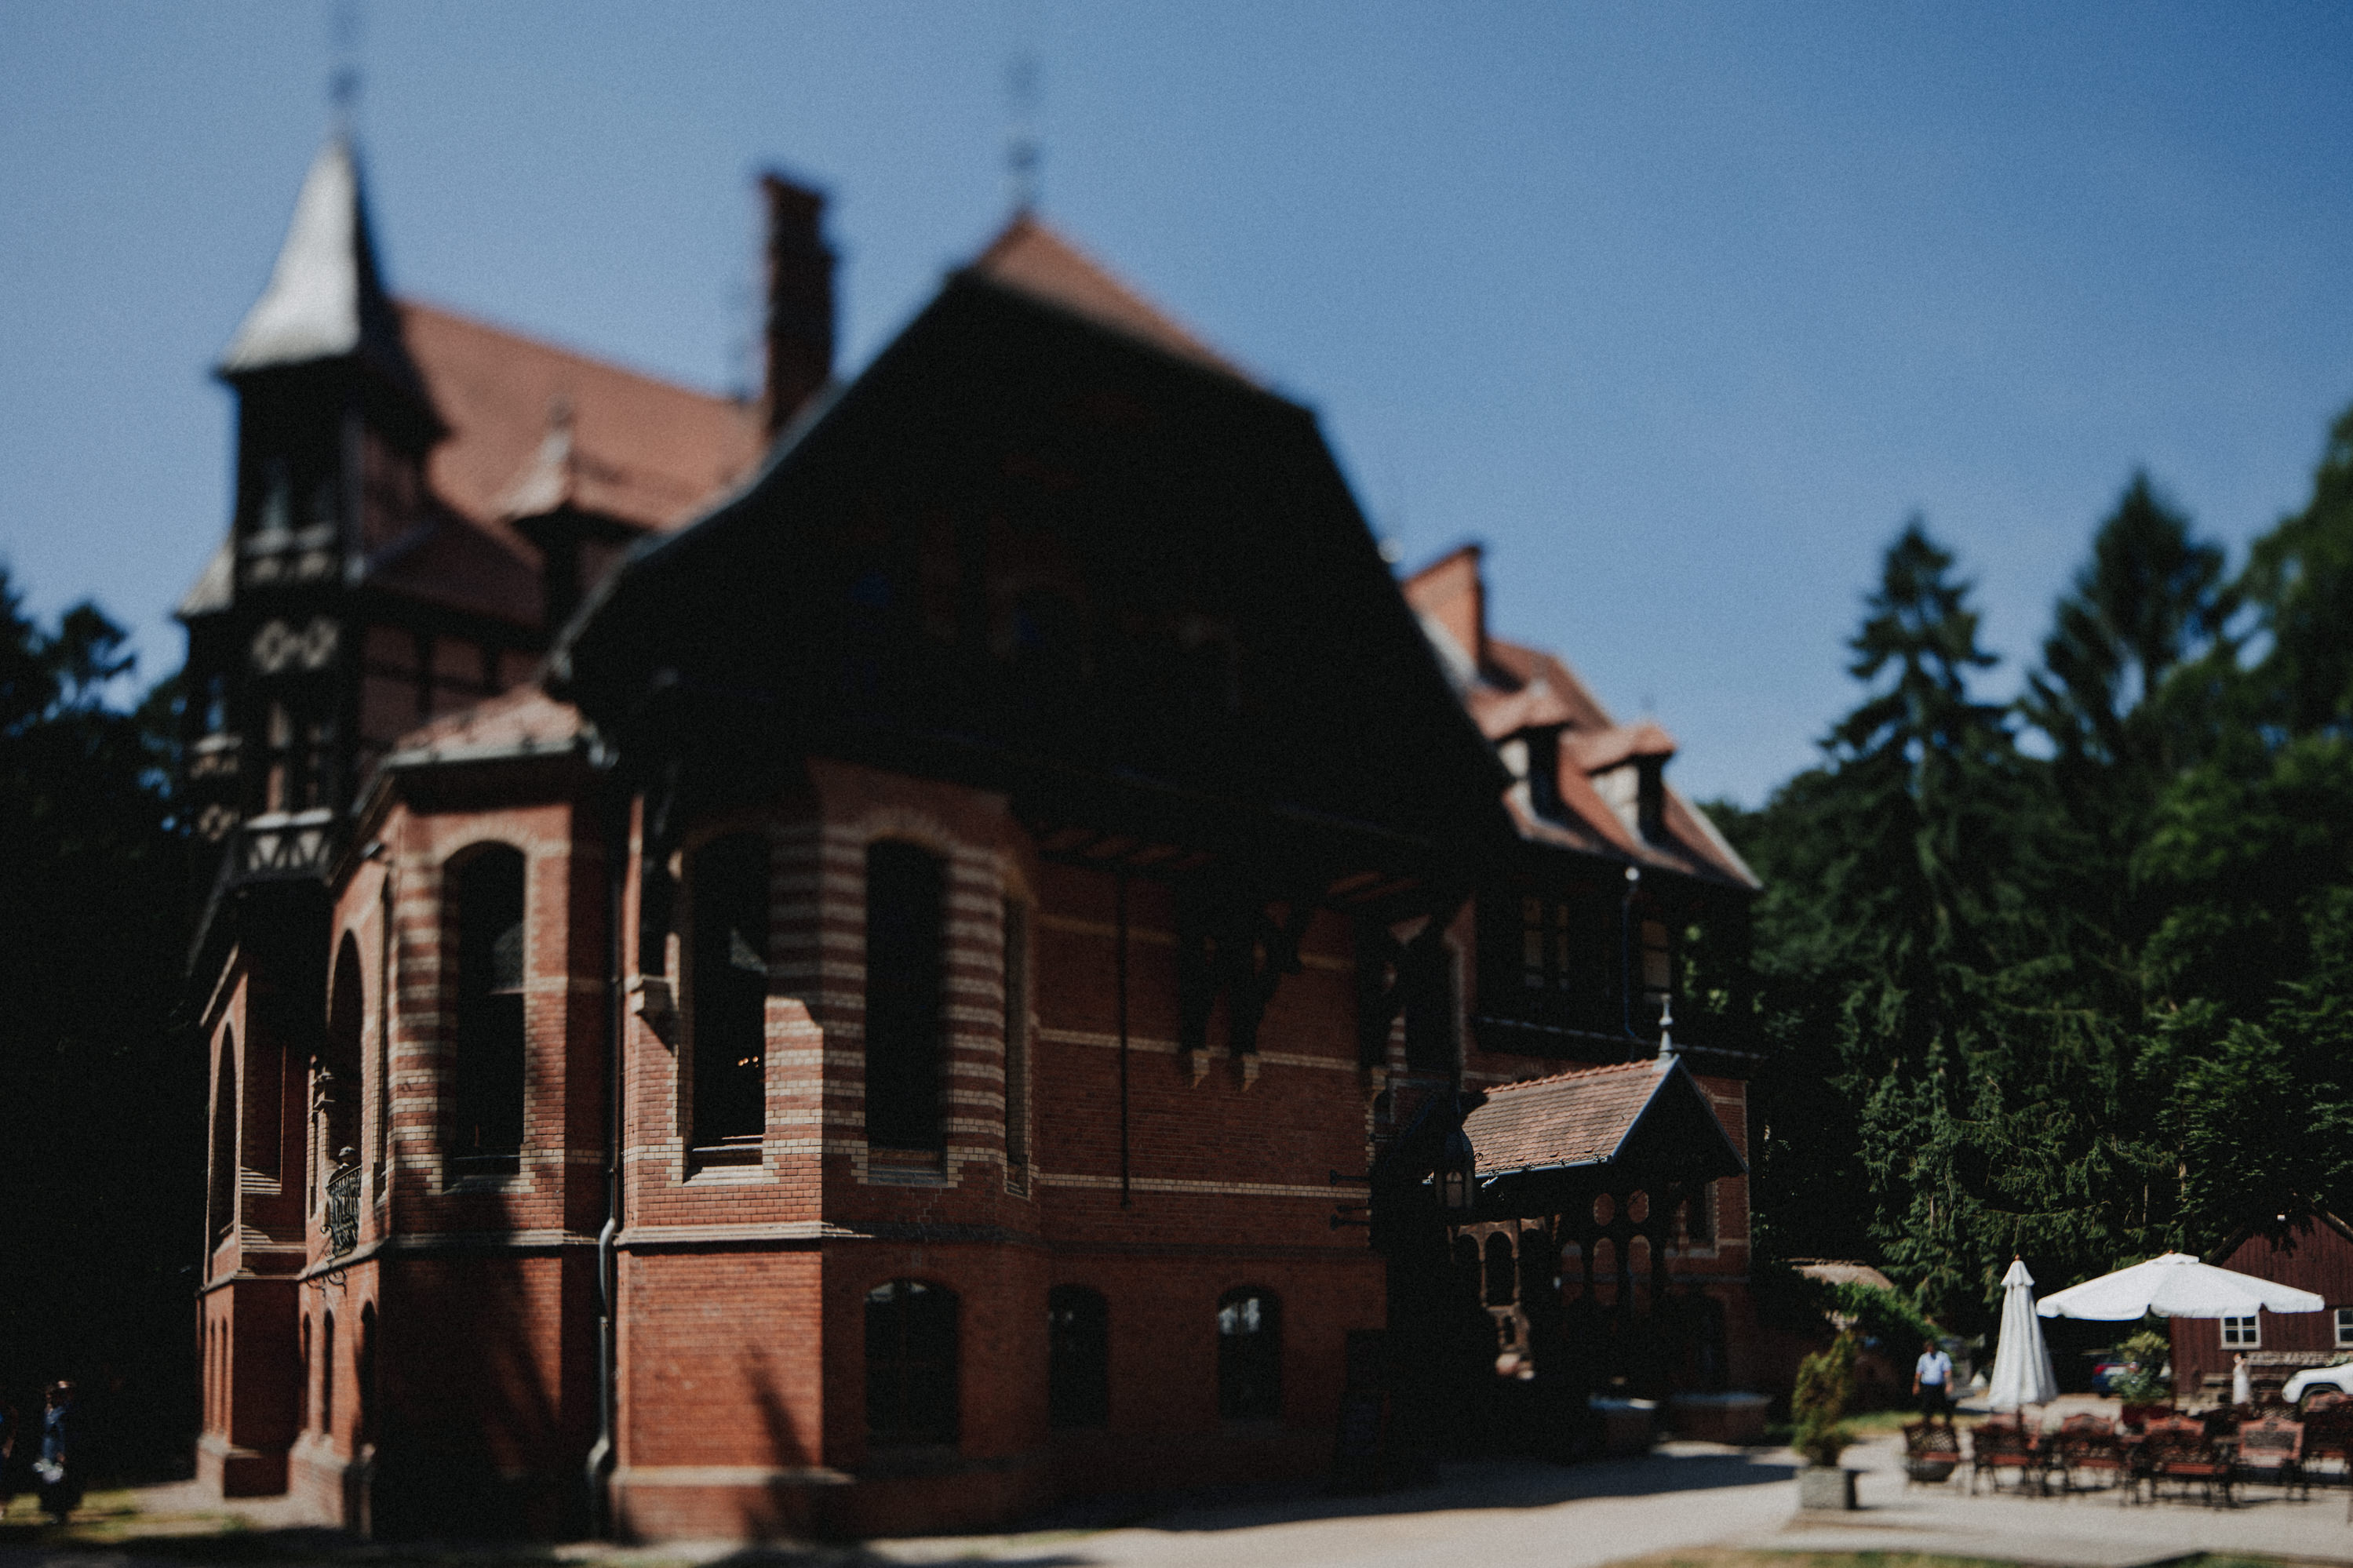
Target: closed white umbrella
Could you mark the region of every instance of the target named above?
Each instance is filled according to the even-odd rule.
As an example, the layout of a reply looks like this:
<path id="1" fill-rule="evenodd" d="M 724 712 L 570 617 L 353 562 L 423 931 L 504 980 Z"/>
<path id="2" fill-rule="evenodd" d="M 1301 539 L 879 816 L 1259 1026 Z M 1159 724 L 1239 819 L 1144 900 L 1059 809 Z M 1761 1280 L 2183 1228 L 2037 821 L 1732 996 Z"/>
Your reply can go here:
<path id="1" fill-rule="evenodd" d="M 2014 1410 L 2025 1405 L 2047 1405 L 2060 1392 L 2036 1311 L 2032 1277 L 2021 1259 L 2015 1259 L 2001 1282 L 2005 1291 L 1997 1352 L 1989 1380 L 1989 1404 L 1995 1410 Z"/>
<path id="2" fill-rule="evenodd" d="M 2048 1296 L 2036 1308 L 2041 1316 L 2104 1321 L 2132 1321 L 2147 1314 L 2200 1319 L 2253 1316 L 2259 1310 L 2278 1313 L 2320 1311 L 2327 1302 L 2317 1294 L 2203 1263 L 2193 1256 L 2171 1252 Z"/>

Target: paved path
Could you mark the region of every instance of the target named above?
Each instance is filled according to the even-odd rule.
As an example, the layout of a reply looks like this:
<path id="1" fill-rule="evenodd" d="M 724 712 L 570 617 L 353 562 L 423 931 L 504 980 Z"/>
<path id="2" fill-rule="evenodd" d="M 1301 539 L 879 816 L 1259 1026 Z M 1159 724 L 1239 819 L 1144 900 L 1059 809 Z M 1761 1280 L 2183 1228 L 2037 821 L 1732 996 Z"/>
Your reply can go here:
<path id="1" fill-rule="evenodd" d="M 550 1554 L 587 1568 L 645 1568 L 687 1562 L 711 1568 L 871 1568 L 976 1561 L 1013 1568 L 1456 1568 L 1466 1563 L 1523 1562 L 1550 1568 L 1590 1568 L 1632 1557 L 1712 1545 L 1768 1550 L 1934 1552 L 2072 1568 L 2144 1568 L 2200 1552 L 2254 1553 L 2353 1565 L 2353 1534 L 2343 1488 L 2327 1487 L 2310 1502 L 2286 1502 L 2263 1488 L 2244 1507 L 2226 1510 L 2178 1502 L 2126 1507 L 2102 1494 L 2059 1500 L 1968 1495 L 1961 1484 L 1905 1489 L 1892 1436 L 1851 1450 L 1863 1507 L 1852 1515 L 1799 1516 L 1791 1455 L 1675 1443 L 1647 1458 L 1564 1468 L 1515 1460 L 1451 1465 L 1432 1486 L 1367 1499 L 1335 1499 L 1291 1489 L 1227 1493 L 1129 1515 L 1135 1521 L 1098 1528 L 1120 1514 L 1071 1510 L 1056 1528 L 1020 1535 L 915 1539 L 802 1552 L 711 1544 L 624 1551 L 573 1546 Z M 131 1544 L 121 1550 L 58 1549 L 0 1543 L 0 1568 L 185 1568 Z M 237 1554 L 361 1568 L 384 1549 L 351 1549 L 305 1531 Z M 143 1499 L 153 1512 L 193 1500 L 165 1488 Z M 479 1561 L 512 1566 L 521 1554 L 490 1550 Z M 276 1519 L 255 1517 L 256 1534 L 269 1533 Z M 431 1554 L 455 1565 L 472 1553 Z"/>

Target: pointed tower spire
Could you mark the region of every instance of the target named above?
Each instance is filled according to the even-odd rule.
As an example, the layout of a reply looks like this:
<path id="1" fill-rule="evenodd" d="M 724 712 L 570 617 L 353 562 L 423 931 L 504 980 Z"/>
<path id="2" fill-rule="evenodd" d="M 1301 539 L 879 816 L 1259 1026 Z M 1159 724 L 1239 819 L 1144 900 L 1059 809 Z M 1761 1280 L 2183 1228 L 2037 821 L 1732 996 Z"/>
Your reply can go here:
<path id="1" fill-rule="evenodd" d="M 358 163 L 348 134 L 340 127 L 331 134 L 310 167 L 269 283 L 237 331 L 216 371 L 230 380 L 265 371 L 355 357 L 396 387 L 426 404 L 423 384 L 402 340 L 397 316 L 382 283 L 372 238 Z"/>

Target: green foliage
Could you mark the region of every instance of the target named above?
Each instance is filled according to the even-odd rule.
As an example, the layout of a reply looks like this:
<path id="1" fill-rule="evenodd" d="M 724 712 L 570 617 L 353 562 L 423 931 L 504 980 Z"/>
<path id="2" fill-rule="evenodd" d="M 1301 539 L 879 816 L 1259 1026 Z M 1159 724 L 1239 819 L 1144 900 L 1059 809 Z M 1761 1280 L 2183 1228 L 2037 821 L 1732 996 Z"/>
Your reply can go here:
<path id="1" fill-rule="evenodd" d="M 1823 742 L 1823 758 L 1755 812 L 1723 811 L 1718 821 L 1767 883 L 1756 915 L 1759 1026 L 1772 1054 L 1752 1091 L 1757 1241 L 1771 1253 L 1867 1258 L 1885 1268 L 1926 1313 L 1967 1333 L 1991 1326 L 2001 1266 L 2016 1249 L 2054 1287 L 2173 1247 L 2203 1252 L 2244 1229 L 2288 1235 L 2323 1209 L 2353 1211 L 2353 410 L 2333 428 L 2307 506 L 2257 542 L 2239 577 L 2146 475 L 2135 474 L 2094 534 L 2013 711 L 1978 694 L 1993 663 L 1955 561 L 1915 518 L 1889 546 L 1851 647 L 1860 701 Z M 2012 713 L 2040 735 L 2021 747 Z"/>
<path id="2" fill-rule="evenodd" d="M 140 718 L 109 705 L 111 685 L 131 669 L 123 633 L 89 604 L 67 611 L 50 630 L 34 624 L 0 570 L 0 859 L 7 893 L 0 907 L 0 1395 L 24 1408 L 35 1380 L 73 1374 L 91 1392 L 94 1412 L 113 1411 L 114 1457 L 137 1466 L 136 1441 L 183 1446 L 190 1390 L 192 1241 L 201 1231 L 200 1056 L 174 1020 L 186 941 L 184 846 L 173 819 L 155 738 Z"/>
<path id="3" fill-rule="evenodd" d="M 2126 1403 L 2168 1403 L 2173 1395 L 2171 1378 L 2166 1373 L 2170 1356 L 2170 1336 L 2164 1331 L 2143 1331 L 2127 1337 L 2117 1348 L 2129 1370 L 2110 1379 L 2110 1392 Z"/>
<path id="4" fill-rule="evenodd" d="M 1848 1323 L 1868 1342 L 1891 1350 L 1900 1360 L 1920 1343 L 1943 1337 L 1943 1330 L 1901 1292 L 1860 1282 L 1833 1283 L 1810 1278 L 1786 1261 L 1764 1257 L 1752 1265 L 1749 1291 L 1760 1320 L 1772 1327 L 1803 1334 L 1821 1329 L 1835 1316 Z"/>
<path id="5" fill-rule="evenodd" d="M 1854 1436 L 1843 1424 L 1855 1392 L 1855 1365 L 1860 1343 L 1852 1332 L 1837 1335 L 1830 1346 L 1801 1360 L 1792 1395 L 1793 1447 L 1812 1464 L 1833 1467 Z"/>

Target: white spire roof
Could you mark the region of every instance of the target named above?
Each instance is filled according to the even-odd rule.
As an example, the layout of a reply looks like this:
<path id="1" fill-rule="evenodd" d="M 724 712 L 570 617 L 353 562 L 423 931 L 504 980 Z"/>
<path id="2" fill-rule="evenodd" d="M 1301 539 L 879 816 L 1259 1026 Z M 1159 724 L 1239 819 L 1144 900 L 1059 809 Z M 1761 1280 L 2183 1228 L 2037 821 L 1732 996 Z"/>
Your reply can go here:
<path id="1" fill-rule="evenodd" d="M 360 354 L 406 389 L 421 393 L 421 383 L 400 340 L 398 323 L 378 277 L 356 158 L 347 136 L 338 129 L 322 146 L 304 180 L 283 246 L 263 294 L 245 317 L 223 356 L 218 371 L 227 376 Z"/>

